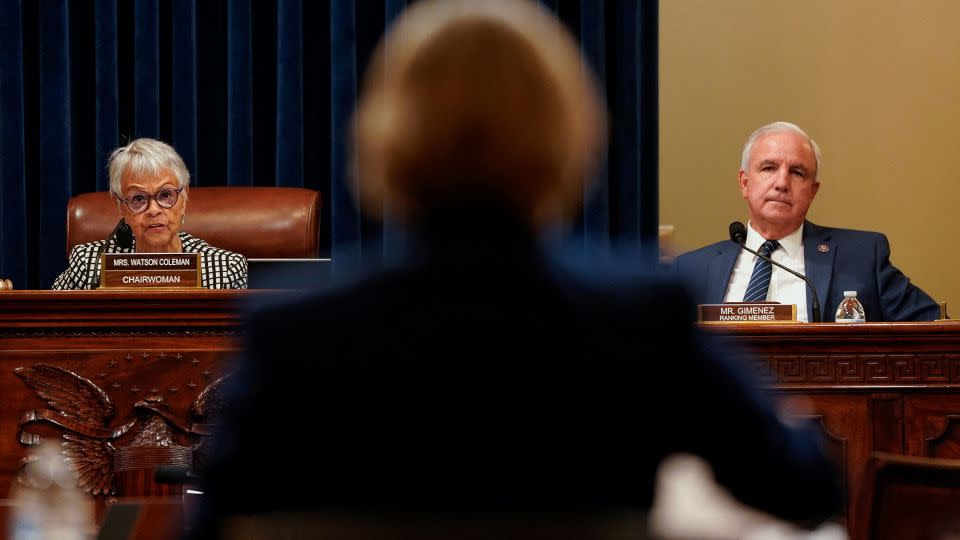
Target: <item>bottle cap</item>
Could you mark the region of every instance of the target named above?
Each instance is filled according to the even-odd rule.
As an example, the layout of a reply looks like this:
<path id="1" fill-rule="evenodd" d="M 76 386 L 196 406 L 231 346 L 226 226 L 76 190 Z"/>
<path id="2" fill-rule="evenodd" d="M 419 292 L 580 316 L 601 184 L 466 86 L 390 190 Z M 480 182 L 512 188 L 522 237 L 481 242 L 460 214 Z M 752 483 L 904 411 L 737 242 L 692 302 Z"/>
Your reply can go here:
<path id="1" fill-rule="evenodd" d="M 856 297 L 857 295 L 857 291 L 844 291 L 844 297 Z"/>

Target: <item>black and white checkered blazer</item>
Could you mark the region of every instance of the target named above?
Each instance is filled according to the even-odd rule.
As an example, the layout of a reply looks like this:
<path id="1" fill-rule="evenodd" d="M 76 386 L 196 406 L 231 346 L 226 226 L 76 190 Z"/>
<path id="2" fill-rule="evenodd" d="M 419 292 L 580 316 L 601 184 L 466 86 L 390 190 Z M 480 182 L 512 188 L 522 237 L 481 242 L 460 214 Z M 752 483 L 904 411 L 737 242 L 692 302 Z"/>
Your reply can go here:
<path id="1" fill-rule="evenodd" d="M 185 232 L 179 232 L 183 253 L 201 253 L 201 283 L 203 287 L 213 289 L 246 289 L 248 274 L 247 259 L 243 255 L 214 247 L 204 241 Z M 103 249 L 106 240 L 100 240 L 75 246 L 70 253 L 66 270 L 58 276 L 52 287 L 53 290 L 69 290 L 94 289 L 99 285 L 101 265 L 100 250 L 104 253 L 132 253 L 136 251 L 135 238 L 133 246 L 129 249 L 121 249 L 111 237 L 109 244 Z"/>

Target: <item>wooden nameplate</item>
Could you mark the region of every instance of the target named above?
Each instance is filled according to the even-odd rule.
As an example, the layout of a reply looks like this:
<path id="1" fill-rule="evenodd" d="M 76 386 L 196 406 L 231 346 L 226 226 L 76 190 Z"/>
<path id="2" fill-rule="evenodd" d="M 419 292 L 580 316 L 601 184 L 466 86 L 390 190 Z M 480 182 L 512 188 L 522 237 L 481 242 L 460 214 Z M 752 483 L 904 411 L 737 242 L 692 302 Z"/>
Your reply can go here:
<path id="1" fill-rule="evenodd" d="M 796 304 L 783 304 L 772 302 L 730 302 L 721 304 L 704 304 L 698 305 L 698 322 L 709 324 L 745 323 L 789 323 L 796 322 Z"/>
<path id="2" fill-rule="evenodd" d="M 201 254 L 197 253 L 112 253 L 102 255 L 102 267 L 100 288 L 200 288 Z"/>

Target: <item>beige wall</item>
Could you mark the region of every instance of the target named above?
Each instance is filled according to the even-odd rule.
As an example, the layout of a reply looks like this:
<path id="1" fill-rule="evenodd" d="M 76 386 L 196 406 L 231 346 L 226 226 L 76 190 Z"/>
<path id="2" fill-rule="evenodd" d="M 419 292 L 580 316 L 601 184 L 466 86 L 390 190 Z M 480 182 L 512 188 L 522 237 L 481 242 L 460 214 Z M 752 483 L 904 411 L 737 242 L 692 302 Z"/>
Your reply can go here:
<path id="1" fill-rule="evenodd" d="M 823 154 L 820 191 L 807 218 L 818 224 L 886 232 L 892 245 L 892 262 L 937 301 L 947 301 L 952 316 L 960 316 L 960 242 L 955 235 L 960 207 L 960 74 L 960 0 L 660 0 L 660 133 L 661 137 L 660 222 L 675 226 L 671 245 L 676 253 L 724 239 L 730 221 L 747 219 L 746 206 L 736 185 L 743 140 L 758 126 L 780 119 L 797 123 L 820 144 Z"/>

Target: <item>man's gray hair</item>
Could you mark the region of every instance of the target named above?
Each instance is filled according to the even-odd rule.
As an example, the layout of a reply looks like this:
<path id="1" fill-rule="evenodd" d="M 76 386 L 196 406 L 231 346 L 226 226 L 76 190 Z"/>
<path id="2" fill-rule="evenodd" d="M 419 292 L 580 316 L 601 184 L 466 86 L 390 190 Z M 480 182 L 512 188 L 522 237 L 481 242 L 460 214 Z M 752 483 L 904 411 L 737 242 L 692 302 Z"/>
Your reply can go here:
<path id="1" fill-rule="evenodd" d="M 112 154 L 108 163 L 108 167 L 110 182 L 110 191 L 118 198 L 122 198 L 121 183 L 122 177 L 128 170 L 136 174 L 148 174 L 154 177 L 159 176 L 162 170 L 169 169 L 176 177 L 180 187 L 189 185 L 190 174 L 182 158 L 171 145 L 158 140 L 147 138 L 140 138 L 132 141 L 125 146 L 117 148 Z"/>
<path id="2" fill-rule="evenodd" d="M 817 169 L 813 179 L 818 179 L 821 169 L 821 152 L 817 143 L 795 124 L 782 121 L 777 121 L 763 126 L 759 128 L 750 135 L 743 148 L 740 168 L 744 171 L 749 171 L 749 160 L 750 154 L 755 143 L 760 137 L 769 134 L 776 133 L 793 132 L 803 137 L 808 141 L 814 152 L 816 160 Z"/>

